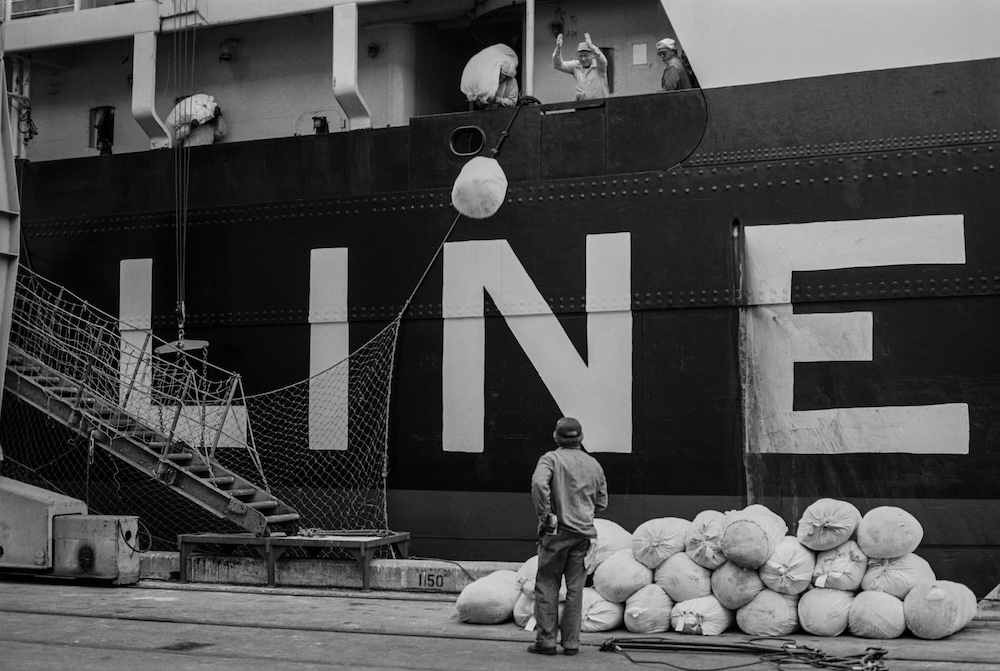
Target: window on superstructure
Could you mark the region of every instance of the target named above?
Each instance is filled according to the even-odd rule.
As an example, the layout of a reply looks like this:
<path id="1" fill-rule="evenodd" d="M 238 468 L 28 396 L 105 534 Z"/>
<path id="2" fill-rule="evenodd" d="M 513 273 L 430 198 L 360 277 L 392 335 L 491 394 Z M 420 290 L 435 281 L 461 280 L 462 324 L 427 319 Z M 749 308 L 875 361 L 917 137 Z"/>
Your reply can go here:
<path id="1" fill-rule="evenodd" d="M 114 142 L 114 116 L 115 108 L 111 106 L 102 106 L 90 109 L 90 129 L 88 146 L 93 149 L 97 149 L 101 155 L 111 155 Z"/>

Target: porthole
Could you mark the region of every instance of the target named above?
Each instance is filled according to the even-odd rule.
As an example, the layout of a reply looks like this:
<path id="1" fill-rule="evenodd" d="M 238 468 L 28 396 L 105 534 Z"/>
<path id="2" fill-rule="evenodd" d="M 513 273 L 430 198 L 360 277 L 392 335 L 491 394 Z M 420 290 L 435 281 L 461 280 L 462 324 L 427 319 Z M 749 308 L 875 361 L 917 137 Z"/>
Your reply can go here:
<path id="1" fill-rule="evenodd" d="M 457 156 L 473 156 L 478 154 L 482 150 L 485 145 L 486 139 L 484 131 L 477 126 L 460 126 L 453 131 L 450 138 L 449 145 L 453 154 Z"/>

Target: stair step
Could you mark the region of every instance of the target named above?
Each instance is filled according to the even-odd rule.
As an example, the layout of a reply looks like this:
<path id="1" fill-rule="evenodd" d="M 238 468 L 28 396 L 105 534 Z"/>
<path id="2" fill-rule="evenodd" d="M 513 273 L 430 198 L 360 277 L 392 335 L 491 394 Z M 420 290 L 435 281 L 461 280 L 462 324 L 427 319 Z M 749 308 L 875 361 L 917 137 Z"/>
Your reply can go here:
<path id="1" fill-rule="evenodd" d="M 217 485 L 233 484 L 235 482 L 235 478 L 232 476 L 220 476 L 218 477 L 212 477 L 202 479 L 206 482 Z"/>
<path id="2" fill-rule="evenodd" d="M 36 375 L 32 377 L 33 381 L 39 384 L 52 385 L 62 381 L 64 379 L 57 375 L 44 375 Z"/>
<path id="3" fill-rule="evenodd" d="M 228 490 L 227 493 L 234 497 L 251 496 L 256 494 L 257 490 L 253 488 L 240 488 L 236 489 Z"/>
<path id="4" fill-rule="evenodd" d="M 211 470 L 208 465 L 203 462 L 197 462 L 191 464 L 187 466 L 187 470 L 191 472 L 208 472 Z"/>
<path id="5" fill-rule="evenodd" d="M 278 502 L 273 500 L 264 500 L 266 501 L 248 502 L 245 504 L 249 507 L 258 510 L 262 510 L 275 508 L 278 506 Z"/>
<path id="6" fill-rule="evenodd" d="M 165 455 L 165 458 L 170 461 L 176 463 L 181 463 L 189 461 L 193 458 L 193 454 L 182 452 L 176 453 L 169 453 Z"/>
<path id="7" fill-rule="evenodd" d="M 265 520 L 268 525 L 280 524 L 280 523 L 298 520 L 301 517 L 296 513 L 288 513 L 284 514 L 270 516 L 266 516 Z"/>
<path id="8" fill-rule="evenodd" d="M 64 387 L 54 387 L 48 390 L 49 392 L 55 395 L 60 396 L 71 396 L 76 395 L 80 391 L 79 387 L 75 386 L 66 386 Z"/>

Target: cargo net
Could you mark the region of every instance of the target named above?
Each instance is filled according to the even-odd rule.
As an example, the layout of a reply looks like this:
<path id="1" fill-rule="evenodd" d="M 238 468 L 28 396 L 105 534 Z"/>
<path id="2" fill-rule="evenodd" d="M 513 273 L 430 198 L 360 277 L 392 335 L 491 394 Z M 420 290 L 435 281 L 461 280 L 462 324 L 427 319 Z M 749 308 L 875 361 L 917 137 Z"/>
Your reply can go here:
<path id="1" fill-rule="evenodd" d="M 387 531 L 386 494 L 388 405 L 398 319 L 347 359 L 309 379 L 269 393 L 245 397 L 239 376 L 206 363 L 207 348 L 190 350 L 185 343 L 167 343 L 144 330 L 134 329 L 23 267 L 19 271 L 12 321 L 6 385 L 0 416 L 0 474 L 85 501 L 91 514 L 137 515 L 150 536 L 152 549 L 176 549 L 178 533 L 241 531 L 140 469 L 104 450 L 87 424 L 63 421 L 53 409 L 68 399 L 55 396 L 43 403 L 20 392 L 18 370 L 60 378 L 60 387 L 70 381 L 98 406 L 114 408 L 129 423 L 101 425 L 102 431 L 118 434 L 144 427 L 184 445 L 267 491 L 296 510 L 305 529 Z"/>

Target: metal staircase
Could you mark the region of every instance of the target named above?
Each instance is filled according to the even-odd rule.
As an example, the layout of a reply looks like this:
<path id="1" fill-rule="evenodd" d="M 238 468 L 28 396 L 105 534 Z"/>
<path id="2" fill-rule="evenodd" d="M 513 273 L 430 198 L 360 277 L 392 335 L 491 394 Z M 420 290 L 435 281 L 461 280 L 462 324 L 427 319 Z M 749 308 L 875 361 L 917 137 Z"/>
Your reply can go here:
<path id="1" fill-rule="evenodd" d="M 214 456 L 220 440 L 241 444 L 256 456 L 251 430 L 235 421 L 240 376 L 226 373 L 220 382 L 211 380 L 183 354 L 178 361 L 166 361 L 152 352 L 152 336 L 147 332 L 141 346 L 132 345 L 120 335 L 116 321 L 23 268 L 18 279 L 4 389 L 110 453 L 208 511 L 257 536 L 298 532 L 299 513 L 269 493 L 262 473 L 263 488 L 223 466 Z M 192 439 L 198 435 L 214 437 L 210 443 Z"/>

